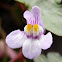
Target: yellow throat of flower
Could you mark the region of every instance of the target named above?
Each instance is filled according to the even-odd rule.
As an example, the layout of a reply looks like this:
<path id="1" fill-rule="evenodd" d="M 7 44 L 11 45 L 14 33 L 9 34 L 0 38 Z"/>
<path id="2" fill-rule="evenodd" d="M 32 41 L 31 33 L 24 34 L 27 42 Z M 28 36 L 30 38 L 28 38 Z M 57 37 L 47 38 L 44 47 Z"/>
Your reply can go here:
<path id="1" fill-rule="evenodd" d="M 29 23 L 27 26 L 27 32 L 31 31 L 32 27 L 31 23 L 30 25 Z"/>
<path id="2" fill-rule="evenodd" d="M 29 32 L 33 29 L 31 28 L 33 27 L 34 32 L 38 32 L 39 26 L 36 24 L 32 26 L 32 25 L 30 24 L 28 24 L 27 27 L 27 32 Z"/>
<path id="3" fill-rule="evenodd" d="M 33 30 L 36 32 L 38 32 L 38 29 L 39 27 L 36 23 L 33 27 Z"/>

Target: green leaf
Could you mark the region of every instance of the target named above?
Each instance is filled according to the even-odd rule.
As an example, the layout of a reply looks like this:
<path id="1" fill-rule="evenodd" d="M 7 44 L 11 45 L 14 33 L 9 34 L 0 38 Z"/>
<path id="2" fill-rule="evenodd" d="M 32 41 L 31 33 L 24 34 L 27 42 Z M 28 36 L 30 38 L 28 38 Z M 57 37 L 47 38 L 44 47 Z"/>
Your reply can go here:
<path id="1" fill-rule="evenodd" d="M 41 55 L 37 58 L 34 59 L 34 62 L 47 62 L 47 60 L 46 56 L 44 56 L 43 54 Z"/>
<path id="2" fill-rule="evenodd" d="M 47 58 L 48 56 L 48 62 L 62 62 L 62 56 L 59 55 L 61 54 L 55 53 L 48 53 Z"/>
<path id="3" fill-rule="evenodd" d="M 18 1 L 26 5 L 27 7 L 28 5 L 28 9 L 31 10 L 32 7 L 35 6 L 39 6 L 40 10 L 41 9 L 43 21 L 45 28 L 53 33 L 57 35 L 62 36 L 62 6 L 56 3 L 59 3 L 59 0 L 15 0 Z"/>
<path id="4" fill-rule="evenodd" d="M 37 58 L 33 60 L 35 61 L 33 62 L 62 62 L 62 56 L 59 55 L 61 54 L 54 52 L 50 52 L 52 53 L 48 53 L 47 56 L 46 56 L 42 54 Z"/>

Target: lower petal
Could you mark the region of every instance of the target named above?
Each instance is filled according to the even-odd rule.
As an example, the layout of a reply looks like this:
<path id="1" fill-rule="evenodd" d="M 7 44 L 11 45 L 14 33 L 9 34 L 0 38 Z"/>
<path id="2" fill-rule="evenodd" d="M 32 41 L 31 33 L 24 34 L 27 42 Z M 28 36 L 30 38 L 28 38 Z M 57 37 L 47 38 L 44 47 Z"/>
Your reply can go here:
<path id="1" fill-rule="evenodd" d="M 45 50 L 51 47 L 51 46 L 53 42 L 52 34 L 50 32 L 40 38 L 40 41 L 39 39 L 41 46 L 41 48 Z"/>
<path id="2" fill-rule="evenodd" d="M 15 48 L 13 49 L 18 48 L 22 47 L 22 46 L 24 42 L 26 37 L 25 36 L 24 32 L 19 30 L 14 30 L 16 31 L 13 31 L 9 34 L 7 36 L 5 40 L 6 40 L 6 44 L 11 48 Z"/>
<path id="3" fill-rule="evenodd" d="M 41 49 L 39 41 L 34 39 L 27 39 L 24 43 L 22 48 L 22 52 L 25 57 L 31 59 L 32 59 L 39 56 L 41 53 Z"/>

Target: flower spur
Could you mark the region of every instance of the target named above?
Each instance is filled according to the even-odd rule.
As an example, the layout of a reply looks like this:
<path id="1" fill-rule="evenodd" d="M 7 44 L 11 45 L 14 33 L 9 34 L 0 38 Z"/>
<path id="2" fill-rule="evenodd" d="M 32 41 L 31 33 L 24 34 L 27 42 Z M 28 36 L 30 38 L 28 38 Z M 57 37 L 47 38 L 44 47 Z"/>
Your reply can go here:
<path id="1" fill-rule="evenodd" d="M 42 49 L 45 50 L 49 48 L 50 48 L 51 44 L 52 46 L 53 41 L 52 36 L 50 32 L 45 35 L 44 34 L 45 29 L 43 23 L 40 11 L 39 7 L 35 6 L 32 8 L 32 13 L 27 10 L 25 11 L 23 15 L 27 22 L 27 24 L 24 28 L 24 31 L 20 31 L 19 29 L 17 30 L 12 31 L 11 33 L 7 35 L 6 39 L 6 43 L 9 47 L 14 49 L 17 48 L 21 48 L 22 46 L 22 52 L 25 57 L 31 59 L 38 57 L 41 53 Z"/>

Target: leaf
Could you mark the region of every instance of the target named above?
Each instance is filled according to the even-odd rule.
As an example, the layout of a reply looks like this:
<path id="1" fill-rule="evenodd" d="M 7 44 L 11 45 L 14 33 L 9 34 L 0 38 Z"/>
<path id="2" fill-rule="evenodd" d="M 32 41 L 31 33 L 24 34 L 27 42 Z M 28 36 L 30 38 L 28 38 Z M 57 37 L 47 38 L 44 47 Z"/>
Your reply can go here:
<path id="1" fill-rule="evenodd" d="M 60 56 L 60 54 L 55 52 L 51 52 L 46 55 L 48 56 L 46 56 L 42 54 L 37 58 L 33 60 L 35 61 L 33 62 L 62 62 L 62 56 Z"/>
<path id="2" fill-rule="evenodd" d="M 55 34 L 59 36 L 62 36 L 62 6 L 56 3 L 60 1 L 56 0 L 15 0 L 18 1 L 26 5 L 27 7 L 28 5 L 28 9 L 31 10 L 32 7 L 35 6 L 39 6 L 40 10 L 41 9 L 43 21 L 45 28 Z"/>
<path id="3" fill-rule="evenodd" d="M 46 56 L 44 56 L 43 54 L 41 55 L 37 58 L 34 59 L 34 62 L 47 62 L 47 60 Z"/>
<path id="4" fill-rule="evenodd" d="M 48 56 L 48 62 L 62 62 L 62 56 L 59 55 L 61 54 L 55 53 L 48 53 L 47 58 Z"/>

